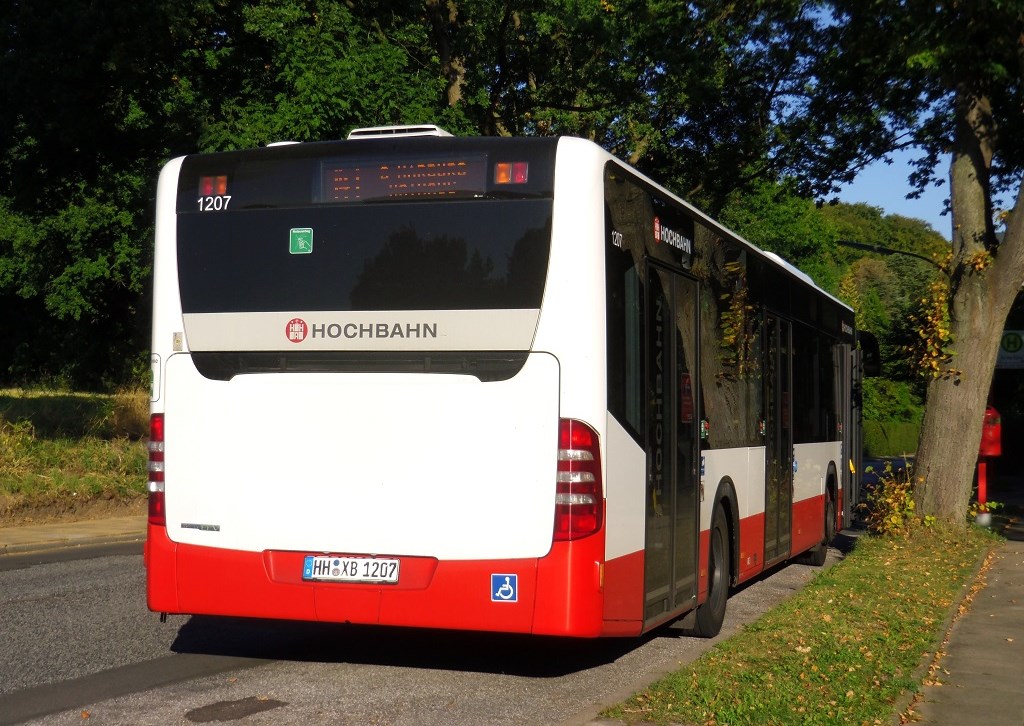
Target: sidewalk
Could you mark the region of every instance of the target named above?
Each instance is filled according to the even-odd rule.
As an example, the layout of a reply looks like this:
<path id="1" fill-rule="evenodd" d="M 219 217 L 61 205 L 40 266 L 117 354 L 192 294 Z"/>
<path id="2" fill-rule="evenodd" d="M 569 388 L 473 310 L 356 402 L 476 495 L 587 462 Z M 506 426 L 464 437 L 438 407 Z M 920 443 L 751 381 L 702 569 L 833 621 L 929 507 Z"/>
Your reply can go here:
<path id="1" fill-rule="evenodd" d="M 66 523 L 68 522 L 7 528 L 0 528 L 0 555 L 29 553 L 60 548 L 134 541 L 142 542 L 145 537 L 147 516 L 143 515 L 130 516 Z"/>
<path id="2" fill-rule="evenodd" d="M 942 685 L 924 686 L 922 697 L 914 707 L 919 723 L 937 726 L 961 726 L 980 722 L 988 726 L 1022 726 L 1024 722 L 1024 477 L 1017 475 L 994 476 L 991 484 L 989 500 L 1006 504 L 1005 513 L 993 516 L 993 528 L 1001 532 L 1008 540 L 995 550 L 990 568 L 983 574 L 983 587 L 975 593 L 969 609 L 953 625 L 935 679 Z"/>
<path id="3" fill-rule="evenodd" d="M 935 678 L 941 685 L 925 686 L 921 699 L 914 708 L 919 720 L 914 723 L 947 726 L 981 723 L 991 726 L 1021 726 L 1024 722 L 1024 522 L 1017 521 L 1014 532 L 1006 532 L 1007 536 L 1015 536 L 996 550 L 990 568 L 984 575 L 985 586 L 976 593 L 969 610 L 954 624 Z"/>

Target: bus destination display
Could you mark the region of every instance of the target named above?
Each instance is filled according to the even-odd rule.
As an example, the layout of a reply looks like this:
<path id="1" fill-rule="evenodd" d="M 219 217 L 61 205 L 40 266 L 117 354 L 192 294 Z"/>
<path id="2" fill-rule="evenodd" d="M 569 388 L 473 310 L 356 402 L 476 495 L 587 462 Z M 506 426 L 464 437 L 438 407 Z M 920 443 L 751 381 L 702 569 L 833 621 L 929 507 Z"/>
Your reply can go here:
<path id="1" fill-rule="evenodd" d="M 356 160 L 324 161 L 321 166 L 321 202 L 325 203 L 385 199 L 406 199 L 466 196 L 485 193 L 487 186 L 487 156 L 480 155 L 460 158 L 440 158 L 360 162 Z"/>

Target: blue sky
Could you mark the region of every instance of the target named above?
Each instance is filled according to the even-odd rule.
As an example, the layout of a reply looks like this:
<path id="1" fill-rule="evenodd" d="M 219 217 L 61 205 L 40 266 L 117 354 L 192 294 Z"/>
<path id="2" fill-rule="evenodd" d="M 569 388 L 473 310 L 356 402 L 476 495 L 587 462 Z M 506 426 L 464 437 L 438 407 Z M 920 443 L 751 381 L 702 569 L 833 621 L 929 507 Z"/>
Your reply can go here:
<path id="1" fill-rule="evenodd" d="M 838 196 L 841 201 L 850 203 L 863 202 L 882 208 L 884 212 L 924 220 L 947 239 L 951 237 L 950 216 L 941 214 L 948 194 L 948 182 L 940 187 L 929 187 L 919 199 L 905 199 L 906 195 L 911 189 L 907 179 L 912 169 L 909 164 L 915 157 L 912 151 L 904 151 L 892 155 L 893 162 L 890 166 L 880 161 L 871 165 L 858 174 L 853 183 L 844 187 Z M 940 163 L 947 165 L 937 171 L 944 179 L 948 173 L 948 160 Z"/>

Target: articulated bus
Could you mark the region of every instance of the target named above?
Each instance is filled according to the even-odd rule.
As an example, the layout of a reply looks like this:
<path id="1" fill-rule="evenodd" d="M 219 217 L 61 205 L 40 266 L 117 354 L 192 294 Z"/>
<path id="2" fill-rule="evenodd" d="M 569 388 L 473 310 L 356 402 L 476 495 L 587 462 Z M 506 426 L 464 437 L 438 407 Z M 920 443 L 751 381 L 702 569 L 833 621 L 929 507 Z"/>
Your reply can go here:
<path id="1" fill-rule="evenodd" d="M 860 426 L 855 394 L 858 372 L 853 312 L 779 257 L 761 251 L 591 142 L 575 138 L 456 138 L 434 127 L 361 129 L 344 141 L 294 144 L 177 158 L 163 168 L 158 187 L 154 291 L 148 536 L 145 552 L 148 604 L 152 611 L 585 637 L 635 636 L 675 619 L 700 636 L 714 636 L 722 625 L 729 589 L 792 557 L 821 564 L 833 535 L 849 515 L 850 465 Z"/>

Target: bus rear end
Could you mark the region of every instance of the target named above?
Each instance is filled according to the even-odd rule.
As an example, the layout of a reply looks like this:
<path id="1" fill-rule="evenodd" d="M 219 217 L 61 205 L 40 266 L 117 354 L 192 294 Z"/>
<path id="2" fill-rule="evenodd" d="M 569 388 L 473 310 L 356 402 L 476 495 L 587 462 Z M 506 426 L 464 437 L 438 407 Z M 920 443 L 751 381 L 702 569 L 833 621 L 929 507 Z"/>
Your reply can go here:
<path id="1" fill-rule="evenodd" d="M 154 297 L 150 516 L 146 555 L 149 608 L 164 612 L 591 636 L 600 634 L 603 502 L 598 432 L 583 422 L 560 418 L 560 365 L 555 353 L 533 349 L 544 296 L 551 242 L 556 141 L 416 138 L 292 145 L 176 159 L 165 167 L 159 184 Z"/>

